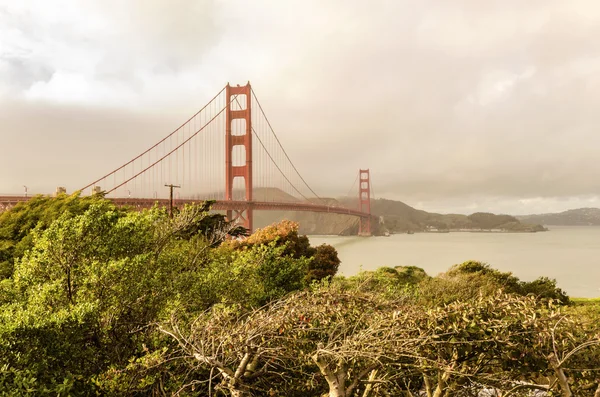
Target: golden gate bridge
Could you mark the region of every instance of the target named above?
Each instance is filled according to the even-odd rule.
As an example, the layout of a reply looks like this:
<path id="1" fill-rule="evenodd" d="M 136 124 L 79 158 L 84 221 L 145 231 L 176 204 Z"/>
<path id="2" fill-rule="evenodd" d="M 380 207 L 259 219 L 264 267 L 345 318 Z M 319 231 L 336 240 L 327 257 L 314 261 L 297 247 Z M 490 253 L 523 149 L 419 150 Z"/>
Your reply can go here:
<path id="1" fill-rule="evenodd" d="M 371 188 L 370 173 L 368 169 L 360 169 L 357 177 L 358 185 L 358 196 L 356 208 L 331 205 L 314 191 L 299 172 L 281 144 L 254 91 L 249 83 L 243 86 L 232 86 L 228 84 L 203 107 L 180 126 L 161 140 L 126 163 L 96 179 L 80 189 L 83 194 L 103 194 L 118 205 L 147 208 L 157 203 L 167 205 L 169 200 L 159 198 L 159 192 L 169 185 L 177 188 L 174 201 L 179 204 L 210 200 L 214 200 L 213 209 L 226 211 L 229 220 L 233 220 L 253 231 L 253 211 L 277 210 L 321 212 L 356 216 L 359 221 L 359 235 L 371 235 Z M 28 200 L 29 196 L 0 195 L 0 209 Z M 272 195 L 274 188 L 278 189 L 282 194 Z"/>

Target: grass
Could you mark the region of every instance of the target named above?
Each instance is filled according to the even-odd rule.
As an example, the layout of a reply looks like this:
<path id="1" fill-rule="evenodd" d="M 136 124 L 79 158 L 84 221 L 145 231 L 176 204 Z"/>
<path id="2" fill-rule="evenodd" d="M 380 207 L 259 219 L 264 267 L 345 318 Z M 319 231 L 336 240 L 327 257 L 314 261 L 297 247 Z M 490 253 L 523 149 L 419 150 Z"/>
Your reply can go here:
<path id="1" fill-rule="evenodd" d="M 600 305 L 600 297 L 596 298 L 570 298 L 571 301 L 573 305 L 579 306 L 596 305 Z"/>
<path id="2" fill-rule="evenodd" d="M 567 313 L 569 313 L 581 319 L 585 319 L 592 325 L 592 329 L 595 329 L 596 331 L 600 331 L 600 298 L 571 298 L 571 302 L 567 309 Z"/>

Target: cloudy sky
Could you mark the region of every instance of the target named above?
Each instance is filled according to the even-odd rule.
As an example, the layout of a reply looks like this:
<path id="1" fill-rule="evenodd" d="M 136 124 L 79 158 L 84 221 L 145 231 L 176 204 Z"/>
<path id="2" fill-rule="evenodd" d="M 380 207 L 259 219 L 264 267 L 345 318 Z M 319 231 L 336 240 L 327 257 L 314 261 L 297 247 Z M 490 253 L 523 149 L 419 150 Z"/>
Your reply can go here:
<path id="1" fill-rule="evenodd" d="M 20 0 L 0 0 L 0 193 L 21 193 L 25 184 L 31 192 L 49 193 L 60 184 L 74 190 L 123 162 L 160 139 L 226 85 L 251 81 L 281 140 L 307 181 L 324 195 L 343 195 L 351 185 L 358 168 L 371 168 L 375 196 L 398 199 L 422 209 L 449 212 L 491 211 L 517 214 L 556 211 L 585 206 L 600 206 L 600 3 L 596 0 L 369 0 L 126 0 Z"/>

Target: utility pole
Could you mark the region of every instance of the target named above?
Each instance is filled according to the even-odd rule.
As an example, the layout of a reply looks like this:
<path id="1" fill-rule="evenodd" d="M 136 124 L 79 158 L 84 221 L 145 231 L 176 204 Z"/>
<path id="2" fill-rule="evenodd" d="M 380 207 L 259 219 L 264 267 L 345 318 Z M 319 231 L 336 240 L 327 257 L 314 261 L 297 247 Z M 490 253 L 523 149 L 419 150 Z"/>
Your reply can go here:
<path id="1" fill-rule="evenodd" d="M 173 201 L 174 201 L 173 196 L 173 190 L 174 188 L 178 188 L 182 187 L 180 185 L 166 184 L 165 183 L 165 187 L 169 187 L 170 189 L 169 211 L 169 215 L 171 219 L 173 216 L 173 206 L 174 208 Z"/>

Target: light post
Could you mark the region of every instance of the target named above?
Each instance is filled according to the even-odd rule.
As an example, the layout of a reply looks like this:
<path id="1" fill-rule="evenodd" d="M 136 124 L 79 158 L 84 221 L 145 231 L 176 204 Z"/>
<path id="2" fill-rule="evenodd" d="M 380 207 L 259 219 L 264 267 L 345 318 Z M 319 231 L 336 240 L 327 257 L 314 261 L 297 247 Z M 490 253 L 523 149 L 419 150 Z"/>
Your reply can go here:
<path id="1" fill-rule="evenodd" d="M 128 198 L 131 198 L 131 191 L 129 190 L 127 190 L 128 194 Z"/>
<path id="2" fill-rule="evenodd" d="M 25 192 L 25 197 L 29 196 L 28 195 L 28 187 L 24 185 L 23 185 Z"/>

